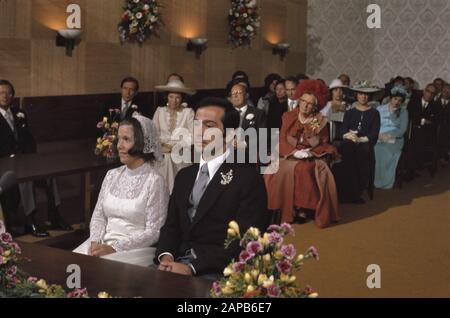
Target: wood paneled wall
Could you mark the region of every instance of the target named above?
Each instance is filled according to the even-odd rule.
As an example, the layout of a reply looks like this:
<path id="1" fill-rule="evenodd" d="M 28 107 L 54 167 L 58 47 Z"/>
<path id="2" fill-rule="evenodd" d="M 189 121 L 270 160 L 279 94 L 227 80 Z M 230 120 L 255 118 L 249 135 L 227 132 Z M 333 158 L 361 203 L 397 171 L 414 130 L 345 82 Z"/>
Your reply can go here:
<path id="1" fill-rule="evenodd" d="M 230 0 L 162 0 L 165 26 L 160 38 L 152 38 L 142 46 L 135 44 L 120 44 L 117 29 L 122 11 L 123 0 L 0 0 L 0 78 L 6 78 L 14 83 L 18 96 L 46 96 L 116 92 L 121 79 L 128 74 L 137 77 L 141 83 L 142 90 L 149 91 L 156 85 L 164 83 L 169 72 L 178 72 L 184 76 L 188 85 L 197 88 L 223 88 L 235 70 L 242 69 L 248 72 L 253 86 L 261 86 L 265 75 L 272 72 L 288 75 L 306 71 L 306 48 L 307 0 L 260 0 L 262 24 L 258 37 L 254 41 L 251 49 L 243 48 L 232 50 L 227 43 L 227 14 L 230 7 Z M 67 15 L 65 9 L 69 3 L 78 3 L 82 9 L 82 38 L 70 57 L 65 55 L 65 48 L 55 46 L 56 29 L 64 28 Z M 209 37 L 208 48 L 199 59 L 185 49 L 188 37 Z M 292 48 L 284 62 L 271 53 L 272 44 L 282 41 L 291 42 Z"/>

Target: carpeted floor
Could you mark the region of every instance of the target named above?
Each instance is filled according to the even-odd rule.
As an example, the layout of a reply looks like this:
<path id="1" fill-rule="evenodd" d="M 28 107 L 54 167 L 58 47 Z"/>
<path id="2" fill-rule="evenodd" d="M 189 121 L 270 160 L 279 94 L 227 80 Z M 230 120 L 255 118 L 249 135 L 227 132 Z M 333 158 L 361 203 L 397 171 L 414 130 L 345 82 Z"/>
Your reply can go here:
<path id="1" fill-rule="evenodd" d="M 299 252 L 305 252 L 311 244 L 318 248 L 320 255 L 320 261 L 307 261 L 298 276 L 299 283 L 303 286 L 308 284 L 318 291 L 321 297 L 450 297 L 450 168 L 439 169 L 437 177 L 433 180 L 424 171 L 422 177 L 404 185 L 402 189 L 396 189 L 389 191 L 376 191 L 375 200 L 364 205 L 345 205 L 340 208 L 344 219 L 339 224 L 324 230 L 317 229 L 312 222 L 304 225 L 295 225 L 296 236 L 293 240 Z M 369 264 L 378 264 L 381 268 L 381 289 L 370 290 L 365 282 L 370 274 L 365 272 Z"/>

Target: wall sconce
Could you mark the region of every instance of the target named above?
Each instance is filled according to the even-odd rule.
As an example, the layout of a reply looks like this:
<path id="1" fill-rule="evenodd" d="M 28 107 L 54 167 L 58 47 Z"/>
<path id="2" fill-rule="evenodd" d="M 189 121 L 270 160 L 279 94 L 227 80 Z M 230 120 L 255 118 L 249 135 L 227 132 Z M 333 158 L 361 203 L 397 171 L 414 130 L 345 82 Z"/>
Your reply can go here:
<path id="1" fill-rule="evenodd" d="M 58 30 L 56 38 L 56 46 L 61 47 L 66 47 L 66 55 L 68 56 L 72 56 L 72 52 L 75 46 L 76 42 L 80 37 L 82 32 L 80 29 L 60 29 L 62 30 Z"/>
<path id="2" fill-rule="evenodd" d="M 273 55 L 280 55 L 280 60 L 283 61 L 285 57 L 288 53 L 289 52 L 290 44 L 288 43 L 280 43 L 275 45 L 272 51 Z"/>
<path id="3" fill-rule="evenodd" d="M 189 40 L 187 44 L 187 51 L 194 51 L 195 53 L 196 58 L 199 59 L 204 50 L 208 49 L 207 48 L 207 45 L 208 39 L 204 38 L 192 38 L 194 39 L 189 39 Z"/>

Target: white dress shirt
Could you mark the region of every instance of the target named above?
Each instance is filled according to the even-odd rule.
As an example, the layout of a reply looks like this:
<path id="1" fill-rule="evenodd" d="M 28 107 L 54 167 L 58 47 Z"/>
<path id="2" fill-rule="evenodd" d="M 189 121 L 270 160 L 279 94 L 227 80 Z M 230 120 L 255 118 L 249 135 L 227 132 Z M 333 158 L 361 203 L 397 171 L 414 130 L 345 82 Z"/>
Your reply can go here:
<path id="1" fill-rule="evenodd" d="M 298 104 L 298 101 L 294 100 L 288 99 L 288 111 L 291 111 L 297 108 Z"/>

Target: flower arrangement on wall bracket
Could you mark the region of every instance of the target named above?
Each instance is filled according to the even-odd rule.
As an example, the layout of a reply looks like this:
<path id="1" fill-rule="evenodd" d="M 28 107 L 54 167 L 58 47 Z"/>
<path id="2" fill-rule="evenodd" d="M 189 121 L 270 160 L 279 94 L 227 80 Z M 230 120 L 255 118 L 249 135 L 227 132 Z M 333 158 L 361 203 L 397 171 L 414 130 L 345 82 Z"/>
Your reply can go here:
<path id="1" fill-rule="evenodd" d="M 49 285 L 44 279 L 40 279 L 30 276 L 20 268 L 20 263 L 28 260 L 22 256 L 22 251 L 20 247 L 13 239 L 11 235 L 7 233 L 3 222 L 0 219 L 0 298 L 90 298 L 87 289 L 78 289 L 68 292 L 60 285 Z M 98 298 L 112 298 L 107 292 L 102 292 L 97 295 Z"/>
<path id="2" fill-rule="evenodd" d="M 260 26 L 259 8 L 258 8 L 256 0 L 231 0 L 231 8 L 228 15 L 229 27 L 229 34 L 228 39 L 230 44 L 235 48 L 242 46 L 250 46 L 251 42 L 257 34 L 257 31 Z"/>
<path id="3" fill-rule="evenodd" d="M 160 11 L 161 5 L 155 0 L 126 0 L 123 8 L 124 12 L 122 16 L 122 19 L 118 26 L 119 33 L 121 42 L 138 42 L 140 45 L 144 43 L 146 39 L 151 37 L 153 35 L 159 38 L 159 32 L 163 25 Z"/>
<path id="4" fill-rule="evenodd" d="M 298 254 L 294 246 L 285 242 L 285 236 L 294 235 L 294 230 L 289 224 L 271 225 L 263 235 L 257 228 L 250 228 L 242 237 L 238 224 L 233 221 L 229 225 L 225 247 L 228 248 L 233 242 L 238 241 L 242 250 L 238 259 L 233 261 L 223 270 L 224 277 L 219 281 L 214 282 L 211 291 L 211 296 L 215 298 L 314 298 L 319 295 L 309 287 L 301 290 L 296 284 L 297 279 L 294 274 L 300 269 L 305 260 L 314 259 L 318 260 L 319 256 L 316 248 L 312 247 L 304 254 Z"/>

